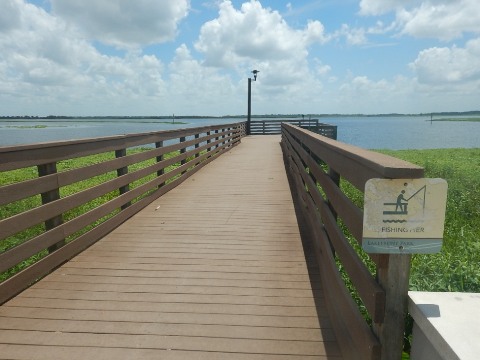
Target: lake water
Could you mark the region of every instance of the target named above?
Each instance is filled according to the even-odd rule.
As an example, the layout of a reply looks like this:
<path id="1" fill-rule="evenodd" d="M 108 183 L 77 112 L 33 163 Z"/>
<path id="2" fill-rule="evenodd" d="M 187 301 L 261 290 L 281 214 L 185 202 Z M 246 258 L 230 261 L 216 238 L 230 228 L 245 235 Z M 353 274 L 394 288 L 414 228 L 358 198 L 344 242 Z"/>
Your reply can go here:
<path id="1" fill-rule="evenodd" d="M 321 122 L 338 126 L 338 140 L 368 149 L 424 149 L 447 148 L 475 148 L 480 147 L 480 122 L 452 121 L 438 121 L 430 122 L 428 117 L 412 116 L 403 116 L 399 117 L 322 117 Z M 172 123 L 161 123 L 165 120 L 135 119 L 101 119 L 35 120 L 0 120 L 0 146 L 5 146 L 21 144 L 96 137 L 122 134 L 137 133 L 229 123 L 241 121 L 241 119 L 180 119 L 186 124 Z M 46 127 L 32 128 L 39 125 Z"/>

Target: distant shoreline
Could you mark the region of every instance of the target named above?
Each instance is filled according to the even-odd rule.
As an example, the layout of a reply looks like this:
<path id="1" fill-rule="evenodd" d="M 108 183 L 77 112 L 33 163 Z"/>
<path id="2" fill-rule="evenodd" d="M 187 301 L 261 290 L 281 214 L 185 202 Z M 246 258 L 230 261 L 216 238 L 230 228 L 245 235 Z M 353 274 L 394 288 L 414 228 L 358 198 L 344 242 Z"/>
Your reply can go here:
<path id="1" fill-rule="evenodd" d="M 39 121 L 51 123 L 63 123 L 63 120 L 82 120 L 83 123 L 98 123 L 98 120 L 115 120 L 115 122 L 129 122 L 126 120 L 139 119 L 144 121 L 138 121 L 135 123 L 141 123 L 164 124 L 188 124 L 188 123 L 175 120 L 164 121 L 166 119 L 158 119 L 163 121 L 147 121 L 150 119 L 144 118 L 139 118 L 135 117 L 129 118 L 90 118 L 92 117 L 84 118 L 58 118 L 54 119 L 46 118 L 4 118 L 0 117 L 0 120 L 8 120 L 9 122 L 18 123 L 26 122 Z M 38 126 L 17 126 L 23 128 L 40 127 Z M 13 125 L 9 127 L 14 127 Z"/>
<path id="2" fill-rule="evenodd" d="M 179 119 L 207 119 L 246 118 L 246 115 L 227 115 L 217 116 L 189 115 L 135 116 L 74 116 L 50 115 L 48 116 L 0 116 L 0 120 L 47 120 L 51 121 L 58 120 L 73 120 L 77 119 L 86 120 L 92 119 L 101 120 L 129 120 L 133 119 L 148 120 L 163 120 L 167 122 Z M 480 110 L 475 111 L 457 112 L 444 112 L 422 113 L 412 114 L 394 113 L 372 114 L 340 114 L 338 113 L 324 114 L 270 114 L 252 115 L 252 118 L 308 118 L 317 117 L 319 118 L 332 117 L 408 117 L 416 116 L 421 117 L 441 117 L 463 117 L 467 116 L 478 117 L 473 119 L 480 119 Z M 457 121 L 459 120 L 437 119 L 433 119 L 433 121 Z M 479 121 L 477 120 L 460 120 L 463 121 Z"/>
<path id="3" fill-rule="evenodd" d="M 480 122 L 480 117 L 476 117 L 478 118 L 449 118 L 435 119 L 427 120 L 425 121 L 440 122 L 450 121 L 457 122 Z"/>

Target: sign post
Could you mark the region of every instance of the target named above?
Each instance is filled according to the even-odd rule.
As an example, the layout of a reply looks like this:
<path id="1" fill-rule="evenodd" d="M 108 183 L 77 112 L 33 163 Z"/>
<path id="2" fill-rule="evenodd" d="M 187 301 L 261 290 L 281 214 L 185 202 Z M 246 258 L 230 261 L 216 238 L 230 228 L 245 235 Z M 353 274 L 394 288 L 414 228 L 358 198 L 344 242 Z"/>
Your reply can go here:
<path id="1" fill-rule="evenodd" d="M 369 253 L 400 254 L 425 253 L 438 253 L 442 248 L 447 193 L 447 182 L 442 179 L 423 179 L 369 179 L 365 186 L 365 193 L 363 231 L 363 239 L 362 246 L 365 251 Z"/>

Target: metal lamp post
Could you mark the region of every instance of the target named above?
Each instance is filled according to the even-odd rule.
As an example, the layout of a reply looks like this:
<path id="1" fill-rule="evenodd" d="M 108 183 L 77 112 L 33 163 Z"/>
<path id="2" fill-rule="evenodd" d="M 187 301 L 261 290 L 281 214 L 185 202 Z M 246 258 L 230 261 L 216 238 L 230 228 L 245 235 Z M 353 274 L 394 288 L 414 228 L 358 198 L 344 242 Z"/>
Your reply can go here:
<path id="1" fill-rule="evenodd" d="M 251 123 L 251 86 L 252 78 L 249 77 L 248 80 L 248 106 L 247 125 L 247 135 L 250 135 L 251 133 L 251 127 L 250 129 Z M 253 81 L 256 81 L 257 75 L 259 71 L 258 70 L 254 70 L 252 71 L 253 75 Z"/>

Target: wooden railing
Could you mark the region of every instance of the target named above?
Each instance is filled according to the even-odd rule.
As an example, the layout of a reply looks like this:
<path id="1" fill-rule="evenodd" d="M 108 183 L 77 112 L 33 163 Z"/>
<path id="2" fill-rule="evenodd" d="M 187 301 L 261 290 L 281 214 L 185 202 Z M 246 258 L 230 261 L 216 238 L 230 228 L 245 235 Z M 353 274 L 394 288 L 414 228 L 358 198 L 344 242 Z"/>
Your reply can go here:
<path id="1" fill-rule="evenodd" d="M 410 255 L 376 255 L 368 256 L 361 249 L 363 221 L 362 205 L 356 204 L 342 192 L 341 182 L 353 187 L 362 195 L 366 181 L 372 178 L 423 178 L 423 169 L 407 162 L 338 142 L 288 124 L 282 124 L 282 145 L 296 193 L 313 242 L 320 271 L 328 309 L 338 341 L 346 359 L 373 359 L 392 360 L 401 359 L 410 265 Z M 371 326 L 366 321 L 367 315 L 360 312 L 358 303 L 351 296 L 352 289 L 347 287 L 339 269 L 340 265 L 356 291 L 371 319 Z M 373 272 L 366 265 L 369 261 L 374 268 Z"/>
<path id="2" fill-rule="evenodd" d="M 246 133 L 245 122 L 224 125 L 81 140 L 45 143 L 0 148 L 0 174 L 12 174 L 19 169 L 34 174 L 29 180 L 22 179 L 0 186 L 0 274 L 4 280 L 0 285 L 0 305 L 52 270 L 89 246 L 160 196 L 178 185 L 206 164 L 237 144 Z M 88 159 L 93 157 L 95 162 L 79 168 L 69 169 L 70 160 L 76 158 Z M 96 180 L 94 185 L 85 186 L 85 182 L 90 182 Z"/>
<path id="3" fill-rule="evenodd" d="M 299 126 L 300 127 L 328 137 L 333 139 L 337 139 L 337 126 L 323 123 L 319 122 L 319 119 L 268 119 L 264 120 L 252 120 L 250 123 L 250 135 L 268 135 L 281 134 L 281 123 L 287 123 Z"/>

